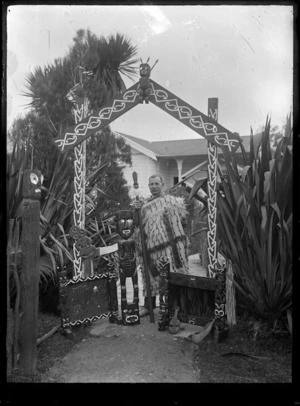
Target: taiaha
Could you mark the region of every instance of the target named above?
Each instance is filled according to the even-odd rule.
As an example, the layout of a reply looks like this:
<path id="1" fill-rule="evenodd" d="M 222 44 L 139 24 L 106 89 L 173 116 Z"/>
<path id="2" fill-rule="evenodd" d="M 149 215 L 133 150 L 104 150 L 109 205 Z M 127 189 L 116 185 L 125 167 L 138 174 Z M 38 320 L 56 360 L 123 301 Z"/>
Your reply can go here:
<path id="1" fill-rule="evenodd" d="M 140 227 L 140 232 L 142 249 L 143 259 L 144 270 L 146 285 L 146 289 L 147 293 L 149 310 L 150 316 L 150 322 L 154 324 L 154 317 L 152 304 L 151 297 L 150 280 L 148 270 L 147 261 L 146 250 L 146 246 L 143 229 L 142 222 L 141 209 L 138 209 L 138 216 Z M 137 176 L 137 173 L 134 171 L 132 175 L 133 177 L 133 185 L 135 189 L 139 188 Z M 137 194 L 136 196 L 136 200 L 140 200 Z"/>

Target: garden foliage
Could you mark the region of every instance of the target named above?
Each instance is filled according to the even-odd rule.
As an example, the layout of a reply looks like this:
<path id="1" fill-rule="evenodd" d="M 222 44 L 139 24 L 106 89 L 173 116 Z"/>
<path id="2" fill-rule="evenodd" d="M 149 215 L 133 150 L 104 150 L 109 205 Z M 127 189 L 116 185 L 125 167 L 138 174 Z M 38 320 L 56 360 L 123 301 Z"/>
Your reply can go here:
<path id="1" fill-rule="evenodd" d="M 254 137 L 251 130 L 250 155 L 246 154 L 241 143 L 244 160 L 244 167 L 240 170 L 236 164 L 233 156 L 225 155 L 226 176 L 219 168 L 221 179 L 221 186 L 218 191 L 218 206 L 217 229 L 220 252 L 233 263 L 234 281 L 240 295 L 242 305 L 258 318 L 273 324 L 292 307 L 292 169 L 293 171 L 291 116 L 288 116 L 285 132 L 275 148 L 270 145 L 270 121 L 268 117 L 263 131 L 259 136 L 258 144 L 254 142 Z"/>

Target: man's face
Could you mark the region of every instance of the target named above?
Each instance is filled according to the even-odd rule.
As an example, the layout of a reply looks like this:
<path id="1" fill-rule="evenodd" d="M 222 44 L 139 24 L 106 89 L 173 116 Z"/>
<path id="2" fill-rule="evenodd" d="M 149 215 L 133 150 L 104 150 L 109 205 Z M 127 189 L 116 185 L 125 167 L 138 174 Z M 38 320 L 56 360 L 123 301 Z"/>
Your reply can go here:
<path id="1" fill-rule="evenodd" d="M 162 192 L 162 191 L 164 184 L 160 179 L 159 177 L 152 177 L 154 178 L 150 178 L 149 183 L 149 188 L 151 193 L 154 197 L 159 196 Z"/>

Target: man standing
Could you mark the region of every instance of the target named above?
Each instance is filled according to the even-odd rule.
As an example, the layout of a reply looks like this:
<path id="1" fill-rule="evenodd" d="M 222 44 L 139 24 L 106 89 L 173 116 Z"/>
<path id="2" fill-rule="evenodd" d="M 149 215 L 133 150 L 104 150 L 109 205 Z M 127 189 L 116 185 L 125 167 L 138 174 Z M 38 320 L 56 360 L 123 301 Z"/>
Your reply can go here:
<path id="1" fill-rule="evenodd" d="M 164 183 L 162 177 L 158 175 L 151 175 L 148 184 L 151 196 L 143 201 L 134 201 L 133 206 L 141 211 L 142 224 L 140 224 L 140 231 L 144 233 L 146 247 L 147 267 L 149 274 L 150 283 L 151 299 L 147 297 L 146 283 L 143 262 L 142 251 L 138 252 L 138 257 L 142 268 L 143 290 L 143 294 L 145 298 L 144 306 L 140 310 L 140 317 L 147 315 L 149 312 L 149 300 L 151 300 L 153 310 L 156 306 L 156 296 L 159 295 L 159 273 L 156 265 L 162 256 L 169 259 L 170 263 L 170 271 L 187 274 L 188 272 L 187 241 L 183 227 L 186 223 L 186 217 L 187 213 L 183 199 L 163 193 Z M 136 243 L 137 247 L 141 244 Z"/>

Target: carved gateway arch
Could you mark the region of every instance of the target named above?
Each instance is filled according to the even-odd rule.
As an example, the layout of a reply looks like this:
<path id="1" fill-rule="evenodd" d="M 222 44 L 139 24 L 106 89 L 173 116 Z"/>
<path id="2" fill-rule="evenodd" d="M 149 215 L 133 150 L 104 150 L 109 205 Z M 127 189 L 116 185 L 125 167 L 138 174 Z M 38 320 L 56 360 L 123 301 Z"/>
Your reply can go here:
<path id="1" fill-rule="evenodd" d="M 123 93 L 118 95 L 103 107 L 94 111 L 90 114 L 83 118 L 72 127 L 67 130 L 62 138 L 57 138 L 55 141 L 57 147 L 62 153 L 66 153 L 86 140 L 89 136 L 102 129 L 107 125 L 137 105 L 144 102 L 148 103 L 151 102 L 197 133 L 208 140 L 208 230 L 207 234 L 208 250 L 208 273 L 210 278 L 216 278 L 220 280 L 224 280 L 225 268 L 218 265 L 217 258 L 216 235 L 216 204 L 217 166 L 218 146 L 222 150 L 224 154 L 233 154 L 238 148 L 241 141 L 238 133 L 232 133 L 218 123 L 214 114 L 205 115 L 151 79 L 149 79 L 150 73 L 147 78 L 143 77 L 135 84 Z M 220 292 L 219 298 L 215 304 L 215 317 L 225 319 L 225 301 L 224 292 Z M 82 199 L 76 199 L 74 194 L 74 206 Z M 74 224 L 83 229 L 82 223 Z M 82 172 L 80 172 L 78 181 L 80 184 L 80 177 Z M 75 211 L 79 211 L 79 207 L 75 207 Z M 83 277 L 79 271 L 78 277 Z"/>
<path id="2" fill-rule="evenodd" d="M 149 101 L 169 114 L 206 139 L 214 145 L 230 152 L 235 152 L 239 146 L 240 138 L 236 133 L 232 133 L 218 123 L 212 118 L 205 115 L 178 97 L 149 78 L 149 88 L 150 92 L 148 97 Z M 63 137 L 55 139 L 55 144 L 62 153 L 66 153 L 82 142 L 94 133 L 102 129 L 107 125 L 140 103 L 139 91 L 140 87 L 139 81 L 122 94 L 118 94 L 115 98 L 103 107 L 95 111 L 67 130 Z"/>

